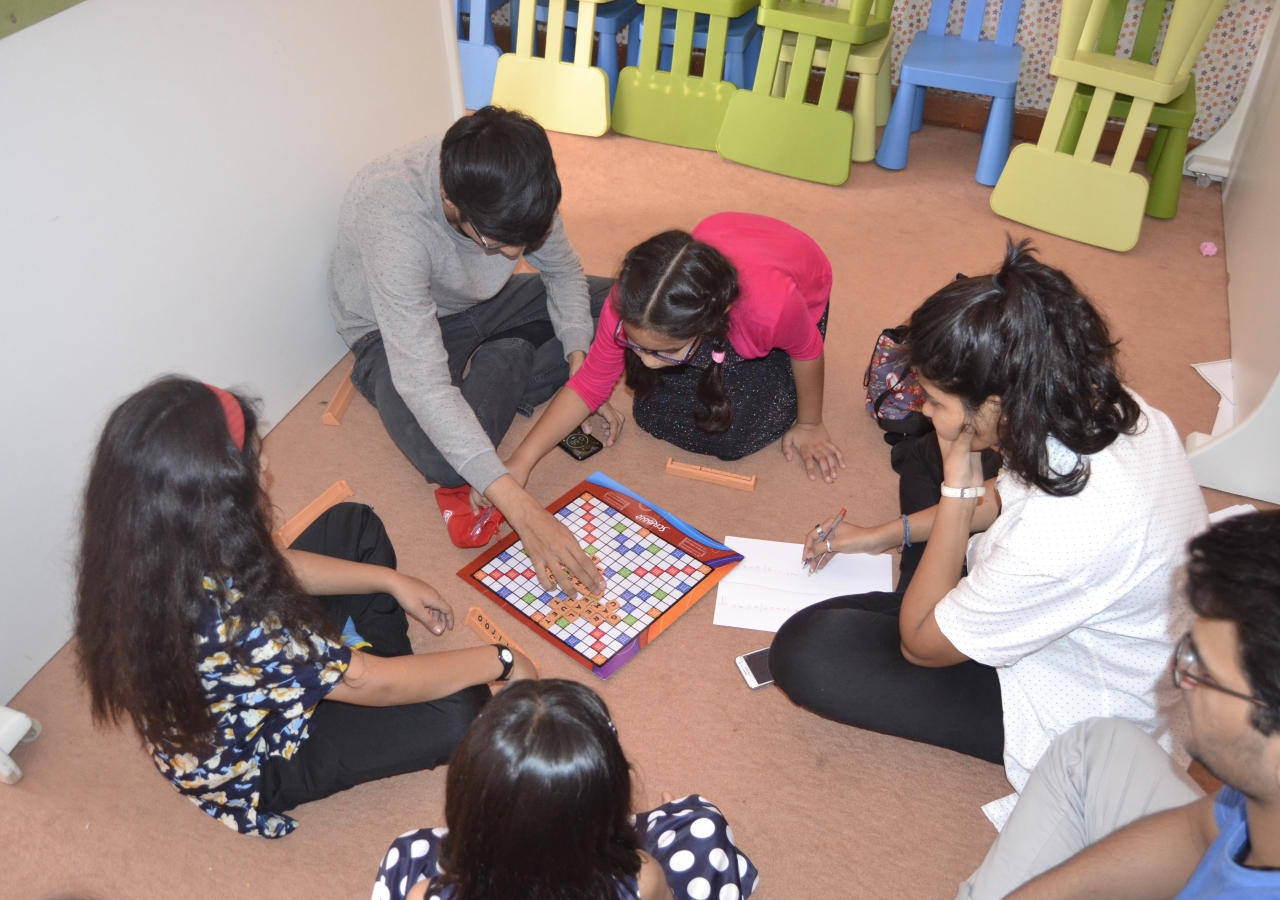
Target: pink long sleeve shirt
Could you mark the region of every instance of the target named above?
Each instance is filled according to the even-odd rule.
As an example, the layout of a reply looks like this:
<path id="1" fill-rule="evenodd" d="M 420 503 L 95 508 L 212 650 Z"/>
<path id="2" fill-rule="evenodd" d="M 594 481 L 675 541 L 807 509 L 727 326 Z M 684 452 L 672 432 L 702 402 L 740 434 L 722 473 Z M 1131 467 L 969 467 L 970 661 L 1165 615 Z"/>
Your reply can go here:
<path id="1" fill-rule="evenodd" d="M 753 214 L 726 212 L 707 217 L 691 231 L 693 237 L 719 250 L 737 269 L 740 292 L 729 313 L 728 341 L 744 359 L 762 358 L 778 347 L 795 360 L 813 360 L 823 353 L 823 338 L 817 326 L 827 307 L 832 283 L 831 263 L 810 236 L 777 219 Z M 624 370 L 624 347 L 614 339 L 619 318 L 616 286 L 604 306 L 586 362 L 567 383 L 592 411 L 608 399 Z"/>

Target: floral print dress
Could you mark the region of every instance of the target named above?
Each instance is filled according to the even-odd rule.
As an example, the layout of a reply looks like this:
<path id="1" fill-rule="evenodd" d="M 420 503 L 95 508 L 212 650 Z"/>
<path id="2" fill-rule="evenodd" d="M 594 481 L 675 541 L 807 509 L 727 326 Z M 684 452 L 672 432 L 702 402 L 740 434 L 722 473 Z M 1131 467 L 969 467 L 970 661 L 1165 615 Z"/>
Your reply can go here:
<path id="1" fill-rule="evenodd" d="M 238 613 L 242 595 L 228 578 L 223 592 L 212 578 L 206 577 L 202 585 L 208 605 L 195 638 L 200 654 L 199 672 L 215 725 L 212 753 L 202 758 L 192 753 L 176 753 L 154 743 L 148 745 L 157 768 L 198 807 L 236 831 L 272 838 L 285 836 L 298 826 L 289 816 L 257 811 L 262 762 L 269 757 L 291 758 L 308 736 L 308 721 L 316 706 L 341 679 L 351 660 L 350 649 L 316 635 L 291 633 L 274 619 L 246 624 Z"/>

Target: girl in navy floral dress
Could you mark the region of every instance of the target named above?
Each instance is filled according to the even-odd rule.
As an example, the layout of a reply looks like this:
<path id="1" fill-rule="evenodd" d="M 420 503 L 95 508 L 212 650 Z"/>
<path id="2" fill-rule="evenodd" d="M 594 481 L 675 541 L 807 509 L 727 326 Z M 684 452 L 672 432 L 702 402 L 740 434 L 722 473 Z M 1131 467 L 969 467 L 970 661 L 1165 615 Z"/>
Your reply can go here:
<path id="1" fill-rule="evenodd" d="M 400 835 L 386 853 L 371 895 L 374 900 L 564 900 L 696 900 L 749 898 L 759 880 L 755 867 L 734 845 L 733 834 L 719 810 L 697 794 L 676 801 L 666 794 L 661 808 L 631 816 L 631 772 L 604 702 L 588 687 L 565 679 L 516 684 L 494 699 L 465 734 L 450 763 L 446 784 L 446 828 L 424 829 Z"/>
<path id="2" fill-rule="evenodd" d="M 272 542 L 255 408 L 237 395 L 187 379 L 165 377 L 127 399 L 109 419 L 92 461 L 83 514 L 76 616 L 79 659 L 96 721 L 116 723 L 128 715 L 161 772 L 198 807 L 237 831 L 279 838 L 297 826 L 285 811 L 363 782 L 441 764 L 489 698 L 490 681 L 537 676 L 531 662 L 517 652 L 504 657 L 491 646 L 415 656 L 408 637 L 408 615 L 437 635 L 452 627 L 452 609 L 431 586 L 395 570 L 395 554 L 381 522 L 368 506 L 342 503 L 319 518 L 284 552 Z"/>

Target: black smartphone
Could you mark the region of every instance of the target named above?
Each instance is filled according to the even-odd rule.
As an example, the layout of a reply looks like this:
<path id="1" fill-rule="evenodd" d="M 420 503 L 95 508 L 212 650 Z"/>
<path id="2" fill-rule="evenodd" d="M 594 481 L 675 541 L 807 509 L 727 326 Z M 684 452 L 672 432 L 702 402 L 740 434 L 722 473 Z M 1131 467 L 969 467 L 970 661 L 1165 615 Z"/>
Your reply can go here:
<path id="1" fill-rule="evenodd" d="M 586 459 L 603 449 L 603 443 L 593 436 L 583 432 L 580 425 L 557 445 L 577 460 L 581 461 Z"/>
<path id="2" fill-rule="evenodd" d="M 749 686 L 754 689 L 767 685 L 773 682 L 768 660 L 769 654 L 769 648 L 764 648 L 735 658 L 735 661 L 744 678 Z"/>

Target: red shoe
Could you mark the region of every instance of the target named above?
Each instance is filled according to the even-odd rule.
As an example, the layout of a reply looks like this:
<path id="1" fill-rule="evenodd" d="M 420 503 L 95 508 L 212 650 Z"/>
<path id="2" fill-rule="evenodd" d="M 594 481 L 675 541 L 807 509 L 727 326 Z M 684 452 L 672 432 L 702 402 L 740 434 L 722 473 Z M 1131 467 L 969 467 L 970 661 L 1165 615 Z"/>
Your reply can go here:
<path id="1" fill-rule="evenodd" d="M 491 541 L 505 518 L 496 507 L 483 508 L 479 514 L 473 513 L 470 504 L 470 486 L 463 485 L 456 488 L 439 488 L 434 492 L 451 540 L 457 547 L 469 549 L 485 546 Z"/>

